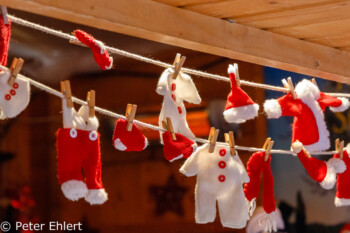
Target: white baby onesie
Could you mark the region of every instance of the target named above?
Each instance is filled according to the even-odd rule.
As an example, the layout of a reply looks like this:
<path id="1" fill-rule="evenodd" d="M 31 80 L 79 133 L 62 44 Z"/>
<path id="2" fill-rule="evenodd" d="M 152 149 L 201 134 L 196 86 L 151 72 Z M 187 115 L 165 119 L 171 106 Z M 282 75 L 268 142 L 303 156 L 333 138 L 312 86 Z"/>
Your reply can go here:
<path id="1" fill-rule="evenodd" d="M 218 207 L 222 225 L 226 227 L 235 228 L 242 228 L 246 226 L 246 223 L 249 218 L 248 213 L 248 208 L 243 189 L 243 183 L 249 182 L 249 177 L 237 153 L 235 156 L 231 156 L 229 147 L 216 145 L 215 149 L 213 153 L 209 153 L 209 144 L 204 144 L 190 157 L 186 161 L 180 169 L 180 172 L 187 176 L 192 176 L 197 175 L 197 182 L 195 190 L 195 214 L 196 222 L 204 224 L 215 220 L 216 212 L 216 201 L 218 201 Z"/>

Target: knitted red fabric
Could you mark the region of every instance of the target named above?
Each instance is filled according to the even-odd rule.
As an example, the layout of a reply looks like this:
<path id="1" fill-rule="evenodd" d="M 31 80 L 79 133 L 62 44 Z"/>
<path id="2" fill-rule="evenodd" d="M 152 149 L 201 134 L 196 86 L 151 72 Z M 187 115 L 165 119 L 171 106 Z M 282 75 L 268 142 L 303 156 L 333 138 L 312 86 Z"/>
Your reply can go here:
<path id="1" fill-rule="evenodd" d="M 134 123 L 131 131 L 127 131 L 127 121 L 123 119 L 119 119 L 116 123 L 115 130 L 114 129 L 113 139 L 114 147 L 119 150 L 126 151 L 141 151 L 146 148 L 147 144 L 147 140 L 146 138 Z"/>
<path id="2" fill-rule="evenodd" d="M 12 20 L 8 19 L 9 23 L 8 25 L 5 24 L 2 15 L 0 18 L 0 59 L 0 64 L 4 66 L 8 65 L 7 64 L 7 60 L 9 47 L 9 43 L 11 34 L 11 21 Z"/>
<path id="3" fill-rule="evenodd" d="M 101 168 L 100 145 L 100 135 L 95 131 L 89 131 L 66 128 L 62 128 L 57 131 L 57 143 L 58 165 L 58 177 L 61 184 L 67 181 L 74 180 L 83 181 L 82 170 L 83 168 L 85 175 L 85 182 L 88 189 L 102 189 L 103 187 L 101 179 Z"/>
<path id="4" fill-rule="evenodd" d="M 81 30 L 75 30 L 74 33 L 77 39 L 81 42 L 86 45 L 92 50 L 95 60 L 102 70 L 111 69 L 113 61 L 112 57 L 110 57 L 108 52 L 105 48 L 102 42 L 97 40 L 91 35 Z"/>
<path id="5" fill-rule="evenodd" d="M 237 86 L 234 73 L 230 73 L 229 75 L 231 82 L 231 92 L 228 94 L 227 101 L 225 108 L 225 110 L 236 107 L 239 107 L 249 105 L 253 105 L 254 103 L 250 97 L 239 87 Z"/>
<path id="6" fill-rule="evenodd" d="M 190 157 L 195 150 L 196 150 L 197 146 L 194 142 L 184 136 L 180 134 L 176 134 L 176 141 L 173 141 L 173 140 L 169 131 L 165 131 L 167 132 L 164 132 L 162 136 L 163 136 L 164 147 L 163 148 L 164 156 L 167 160 L 171 162 L 177 159 Z"/>
<path id="7" fill-rule="evenodd" d="M 345 171 L 337 176 L 337 187 L 336 198 L 341 200 L 340 201 L 338 205 L 337 204 L 337 199 L 336 201 L 336 205 L 338 206 L 349 206 L 350 204 L 350 160 L 349 155 L 347 150 L 344 150 L 343 155 L 343 160 L 347 168 Z M 335 154 L 332 158 L 340 158 L 339 154 Z"/>
<path id="8" fill-rule="evenodd" d="M 308 173 L 312 179 L 320 183 L 321 182 L 323 181 L 327 174 L 327 167 L 326 162 L 319 160 L 313 157 L 307 157 L 307 156 L 304 151 L 305 150 L 301 150 L 297 155 L 299 159 Z"/>
<path id="9" fill-rule="evenodd" d="M 264 187 L 263 194 L 263 207 L 266 213 L 268 214 L 275 211 L 276 207 L 274 197 L 274 189 L 273 178 L 271 168 L 271 155 L 268 160 L 269 161 L 264 161 L 265 156 L 265 152 L 255 152 L 250 158 L 247 165 L 247 172 L 251 182 L 244 184 L 244 189 L 245 195 L 248 201 L 252 201 L 253 198 L 257 198 L 259 194 L 260 188 L 260 179 L 263 174 L 263 183 Z"/>
<path id="10" fill-rule="evenodd" d="M 339 233 L 349 233 L 350 231 L 350 224 L 348 224 L 344 225 L 344 226 L 340 231 Z"/>

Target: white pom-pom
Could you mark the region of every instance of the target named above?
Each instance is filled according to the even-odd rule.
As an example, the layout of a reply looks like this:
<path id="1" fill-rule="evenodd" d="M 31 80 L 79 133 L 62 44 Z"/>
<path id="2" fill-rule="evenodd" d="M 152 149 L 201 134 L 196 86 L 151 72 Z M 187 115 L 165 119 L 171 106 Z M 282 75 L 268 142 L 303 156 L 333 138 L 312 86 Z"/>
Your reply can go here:
<path id="1" fill-rule="evenodd" d="M 266 100 L 264 104 L 264 110 L 266 113 L 268 118 L 277 118 L 281 117 L 282 113 L 281 107 L 277 100 L 273 99 L 269 100 Z"/>

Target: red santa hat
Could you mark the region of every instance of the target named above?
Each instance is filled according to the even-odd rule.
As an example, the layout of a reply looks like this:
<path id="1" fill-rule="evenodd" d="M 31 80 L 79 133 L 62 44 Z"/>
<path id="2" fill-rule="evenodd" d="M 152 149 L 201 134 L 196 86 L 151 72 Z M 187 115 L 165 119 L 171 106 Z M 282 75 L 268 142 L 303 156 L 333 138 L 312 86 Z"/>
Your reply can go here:
<path id="1" fill-rule="evenodd" d="M 180 134 L 175 133 L 176 137 L 175 141 L 172 139 L 171 134 L 169 131 L 165 131 L 167 132 L 164 132 L 162 136 L 163 136 L 164 147 L 163 148 L 164 156 L 168 161 L 172 162 L 175 160 L 182 158 L 187 158 L 191 156 L 193 152 L 195 152 L 197 148 L 197 144 L 192 141 L 184 136 Z"/>
<path id="2" fill-rule="evenodd" d="M 276 207 L 274 197 L 274 189 L 273 178 L 271 168 L 271 155 L 266 162 L 265 159 L 265 152 L 261 151 L 253 154 L 250 158 L 247 165 L 247 172 L 250 178 L 250 182 L 244 185 L 244 192 L 248 203 L 250 215 L 252 215 L 255 209 L 255 201 L 259 194 L 261 177 L 263 174 L 263 206 L 265 214 L 260 217 L 259 222 L 261 226 L 266 232 L 277 231 Z"/>
<path id="3" fill-rule="evenodd" d="M 104 45 L 101 41 L 97 40 L 91 35 L 81 30 L 75 30 L 74 33 L 76 38 L 81 42 L 86 45 L 92 50 L 95 60 L 100 67 L 104 70 L 111 69 L 111 68 L 113 64 L 113 58 L 109 56 L 109 54 Z"/>
<path id="4" fill-rule="evenodd" d="M 4 23 L 4 21 L 3 17 L 0 17 L 0 58 L 0 64 L 4 66 L 8 65 L 7 64 L 7 60 L 8 54 L 9 44 L 11 33 L 11 20 L 8 18 L 9 23 L 7 24 Z"/>
<path id="5" fill-rule="evenodd" d="M 232 123 L 243 123 L 247 120 L 252 119 L 258 115 L 259 105 L 253 102 L 251 98 L 236 84 L 236 77 L 238 70 L 238 66 L 229 65 L 228 71 L 231 83 L 231 91 L 228 95 L 225 110 L 223 114 L 226 121 Z"/>
<path id="6" fill-rule="evenodd" d="M 343 173 L 346 169 L 345 162 L 337 158 L 331 158 L 326 162 L 307 155 L 307 152 L 303 148 L 303 143 L 297 141 L 292 144 L 292 148 L 307 171 L 311 178 L 319 183 L 325 189 L 332 189 L 336 182 L 338 173 Z"/>
<path id="7" fill-rule="evenodd" d="M 119 119 L 116 123 L 115 130 L 114 129 L 113 139 L 114 147 L 119 150 L 124 151 L 140 151 L 144 150 L 147 146 L 148 145 L 148 141 L 147 139 L 142 133 L 137 126 L 133 123 L 132 129 L 131 131 L 127 131 L 127 121 L 123 119 Z"/>

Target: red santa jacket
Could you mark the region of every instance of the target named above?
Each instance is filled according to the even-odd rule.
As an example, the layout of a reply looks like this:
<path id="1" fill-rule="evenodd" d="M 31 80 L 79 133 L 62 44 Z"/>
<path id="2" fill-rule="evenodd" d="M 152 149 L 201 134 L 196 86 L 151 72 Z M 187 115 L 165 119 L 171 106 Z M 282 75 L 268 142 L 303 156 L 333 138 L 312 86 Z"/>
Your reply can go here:
<path id="1" fill-rule="evenodd" d="M 337 190 L 335 200 L 335 204 L 337 207 L 342 206 L 350 206 L 350 185 L 349 187 L 350 181 L 350 169 L 347 169 L 342 174 L 338 174 L 337 181 Z M 347 168 L 349 168 L 350 164 L 349 151 L 350 150 L 349 145 L 349 143 L 345 151 L 344 149 L 343 156 L 343 160 Z M 335 154 L 332 158 L 340 158 L 339 154 Z"/>
<path id="2" fill-rule="evenodd" d="M 297 98 L 293 99 L 291 94 L 289 93 L 276 100 L 272 99 L 268 100 L 264 103 L 264 108 L 268 118 L 278 118 L 282 116 L 294 116 L 292 142 L 298 140 L 303 143 L 305 148 L 309 151 L 321 151 L 329 149 L 330 145 L 329 139 L 329 135 L 324 118 L 324 112 L 328 105 L 333 112 L 341 112 L 347 110 L 349 106 L 349 100 L 345 98 L 338 98 L 327 95 L 319 91 L 318 87 L 308 80 L 304 79 L 296 85 L 295 91 Z"/>

